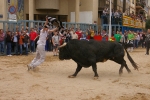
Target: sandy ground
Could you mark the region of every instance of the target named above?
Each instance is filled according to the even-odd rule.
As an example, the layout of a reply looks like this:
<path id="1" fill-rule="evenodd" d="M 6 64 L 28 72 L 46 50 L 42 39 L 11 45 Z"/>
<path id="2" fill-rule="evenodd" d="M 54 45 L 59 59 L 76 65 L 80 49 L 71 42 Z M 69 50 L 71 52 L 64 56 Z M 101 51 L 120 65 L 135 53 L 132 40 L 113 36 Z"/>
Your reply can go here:
<path id="1" fill-rule="evenodd" d="M 132 74 L 127 73 L 125 68 L 122 76 L 118 76 L 120 65 L 117 64 L 111 61 L 108 61 L 104 63 L 97 63 L 98 69 L 99 79 L 95 80 L 93 78 L 93 74 L 92 67 L 88 68 L 83 68 L 80 72 L 76 78 L 68 78 L 68 74 L 69 75 L 73 74 L 76 68 L 76 63 L 72 60 L 59 61 L 58 57 L 53 57 L 51 52 L 47 52 L 46 61 L 41 65 L 34 71 L 28 71 L 26 66 L 33 58 L 36 54 L 31 54 L 28 56 L 14 56 L 10 57 L 4 56 L 0 56 L 0 100 L 150 100 L 150 55 L 145 55 L 145 49 L 136 49 L 134 52 L 130 53 L 132 57 L 140 66 L 139 71 L 134 70 L 130 63 L 127 59 L 127 57 L 125 57 L 128 65 L 132 72 Z"/>

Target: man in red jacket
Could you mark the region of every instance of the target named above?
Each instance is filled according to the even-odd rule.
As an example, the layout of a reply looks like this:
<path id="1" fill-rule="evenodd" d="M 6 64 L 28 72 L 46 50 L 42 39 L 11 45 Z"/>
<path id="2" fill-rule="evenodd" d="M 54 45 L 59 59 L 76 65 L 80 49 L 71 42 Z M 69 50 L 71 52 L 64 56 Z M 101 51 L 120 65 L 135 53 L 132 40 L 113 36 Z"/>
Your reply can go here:
<path id="1" fill-rule="evenodd" d="M 29 33 L 30 39 L 30 47 L 32 54 L 35 50 L 35 39 L 37 36 L 37 34 L 34 30 L 34 28 L 32 28 L 30 34 Z"/>
<path id="2" fill-rule="evenodd" d="M 79 27 L 77 31 L 76 32 L 76 33 L 78 36 L 79 41 L 82 36 L 82 32 Z"/>

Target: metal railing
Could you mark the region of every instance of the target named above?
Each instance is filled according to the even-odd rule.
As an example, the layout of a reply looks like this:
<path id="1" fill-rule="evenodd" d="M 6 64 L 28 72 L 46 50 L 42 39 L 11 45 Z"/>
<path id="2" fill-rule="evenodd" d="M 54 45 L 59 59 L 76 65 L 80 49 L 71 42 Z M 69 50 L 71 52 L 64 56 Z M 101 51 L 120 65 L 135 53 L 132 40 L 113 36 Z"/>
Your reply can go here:
<path id="1" fill-rule="evenodd" d="M 24 31 L 27 27 L 28 28 L 29 32 L 32 27 L 35 28 L 39 28 L 39 27 L 44 25 L 45 23 L 45 21 L 40 21 L 36 20 L 38 21 L 32 20 L 19 20 L 17 21 L 0 21 L 0 24 L 2 24 L 2 30 L 3 28 L 4 32 L 9 31 L 15 31 L 13 32 L 17 31 L 21 31 L 23 27 Z M 96 31 L 98 31 L 98 26 L 95 24 L 78 23 L 66 22 L 62 22 L 62 23 L 64 27 L 69 29 L 69 28 L 73 27 L 76 28 L 80 28 L 81 30 L 85 30 L 89 28 L 90 27 L 94 29 Z"/>

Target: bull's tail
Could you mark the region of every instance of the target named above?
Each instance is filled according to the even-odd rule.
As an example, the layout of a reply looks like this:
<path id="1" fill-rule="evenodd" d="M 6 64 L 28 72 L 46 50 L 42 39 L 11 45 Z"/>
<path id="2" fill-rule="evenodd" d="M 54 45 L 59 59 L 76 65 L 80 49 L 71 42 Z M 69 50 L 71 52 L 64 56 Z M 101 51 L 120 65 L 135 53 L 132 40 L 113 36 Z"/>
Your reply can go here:
<path id="1" fill-rule="evenodd" d="M 130 62 L 135 69 L 136 70 L 138 70 L 138 66 L 137 65 L 131 57 L 126 48 L 124 48 L 127 54 L 127 56 Z"/>

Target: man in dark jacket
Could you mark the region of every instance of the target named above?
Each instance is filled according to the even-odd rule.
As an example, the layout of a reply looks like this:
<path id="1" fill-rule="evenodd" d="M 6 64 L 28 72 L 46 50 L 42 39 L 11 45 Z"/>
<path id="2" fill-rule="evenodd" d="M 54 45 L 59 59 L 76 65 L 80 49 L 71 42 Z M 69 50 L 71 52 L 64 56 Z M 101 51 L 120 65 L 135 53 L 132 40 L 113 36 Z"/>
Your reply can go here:
<path id="1" fill-rule="evenodd" d="M 24 40 L 23 43 L 24 41 L 25 54 L 28 55 L 28 49 L 29 39 L 30 39 L 26 32 L 27 31 L 23 31 Z"/>
<path id="2" fill-rule="evenodd" d="M 146 54 L 144 55 L 149 55 L 150 42 L 150 29 L 148 29 L 148 33 L 147 33 L 145 41 L 146 43 Z"/>

